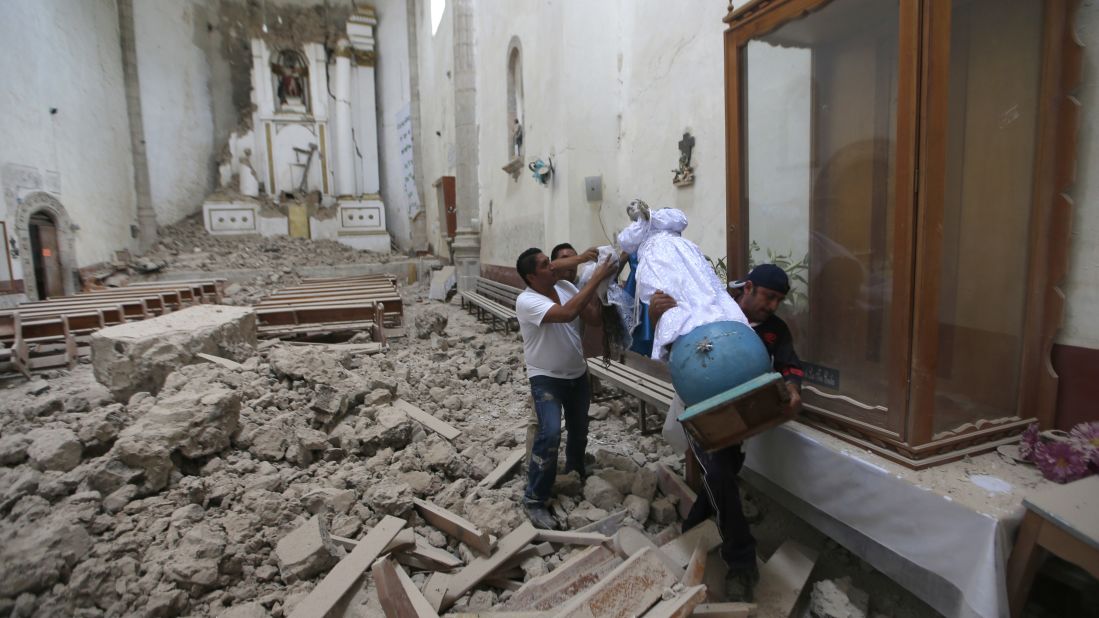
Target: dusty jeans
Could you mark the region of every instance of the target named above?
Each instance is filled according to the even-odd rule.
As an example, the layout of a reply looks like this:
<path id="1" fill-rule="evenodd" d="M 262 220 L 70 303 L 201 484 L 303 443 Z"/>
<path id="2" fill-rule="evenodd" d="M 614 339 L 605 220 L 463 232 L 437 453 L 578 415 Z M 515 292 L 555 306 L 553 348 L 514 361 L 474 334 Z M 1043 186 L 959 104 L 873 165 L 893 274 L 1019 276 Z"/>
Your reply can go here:
<path id="1" fill-rule="evenodd" d="M 532 446 L 528 463 L 528 482 L 523 501 L 530 505 L 544 505 L 550 496 L 556 475 L 563 417 L 567 424 L 568 435 L 566 442 L 566 473 L 575 469 L 583 475 L 588 426 L 588 413 L 591 395 L 590 378 L 587 373 L 576 379 L 562 379 L 545 376 L 534 376 L 529 379 L 538 421 L 538 430 Z"/>

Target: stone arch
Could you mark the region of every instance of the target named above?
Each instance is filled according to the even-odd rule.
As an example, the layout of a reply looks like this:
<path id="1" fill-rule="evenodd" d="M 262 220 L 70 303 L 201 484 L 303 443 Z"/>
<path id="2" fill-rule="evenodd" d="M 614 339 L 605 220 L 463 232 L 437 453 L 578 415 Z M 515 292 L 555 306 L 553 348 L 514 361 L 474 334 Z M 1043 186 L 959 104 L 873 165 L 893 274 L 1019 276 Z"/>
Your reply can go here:
<path id="1" fill-rule="evenodd" d="M 76 293 L 75 276 L 77 270 L 75 254 L 74 231 L 72 221 L 65 208 L 57 198 L 45 192 L 33 192 L 24 197 L 17 205 L 15 223 L 15 232 L 20 248 L 19 255 L 25 292 L 29 299 L 39 299 L 38 285 L 35 277 L 30 235 L 31 216 L 40 213 L 47 215 L 54 221 L 57 230 L 61 267 L 64 274 L 62 278 L 64 293 L 70 295 Z"/>

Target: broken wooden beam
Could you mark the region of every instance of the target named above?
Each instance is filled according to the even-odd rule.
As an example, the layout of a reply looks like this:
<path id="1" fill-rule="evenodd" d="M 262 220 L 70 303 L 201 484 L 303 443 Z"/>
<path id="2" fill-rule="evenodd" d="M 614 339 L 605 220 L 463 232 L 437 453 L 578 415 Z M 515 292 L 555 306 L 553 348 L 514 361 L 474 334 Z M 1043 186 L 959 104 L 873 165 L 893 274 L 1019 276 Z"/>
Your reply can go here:
<path id="1" fill-rule="evenodd" d="M 463 561 L 445 549 L 437 548 L 430 545 L 422 538 L 417 535 L 414 546 L 400 550 L 397 556 L 399 561 L 405 556 L 413 558 L 429 565 L 426 570 L 447 570 L 463 566 Z"/>
<path id="2" fill-rule="evenodd" d="M 542 611 L 552 610 L 577 594 L 593 585 L 604 574 L 621 564 L 622 560 L 604 545 L 595 545 L 580 551 L 550 572 L 527 581 L 522 588 L 503 604 L 502 609 L 517 611 L 521 610 Z"/>
<path id="3" fill-rule="evenodd" d="M 659 602 L 644 614 L 644 618 L 686 618 L 691 615 L 693 610 L 706 599 L 706 585 L 696 585 L 685 589 L 674 596 Z"/>
<path id="4" fill-rule="evenodd" d="M 406 548 L 415 544 L 415 533 L 413 529 L 405 527 L 384 547 L 382 555 Z M 359 541 L 345 537 L 334 535 L 329 535 L 332 541 L 348 550 L 352 550 L 358 545 Z"/>
<path id="5" fill-rule="evenodd" d="M 492 544 L 488 534 L 482 531 L 466 519 L 450 511 L 432 503 L 418 498 L 413 498 L 413 502 L 421 516 L 429 523 L 443 532 L 464 543 L 474 550 L 484 555 L 490 554 L 492 550 Z"/>
<path id="6" fill-rule="evenodd" d="M 438 618 L 438 615 L 409 578 L 406 573 L 389 558 L 382 558 L 374 563 L 371 569 L 379 601 L 383 608 L 386 618 Z"/>
<path id="7" fill-rule="evenodd" d="M 629 512 L 624 509 L 611 514 L 600 520 L 576 529 L 575 532 L 592 532 L 610 536 L 614 535 L 620 528 L 621 524 Z"/>
<path id="8" fill-rule="evenodd" d="M 461 431 L 456 428 L 424 411 L 420 408 L 402 399 L 398 399 L 391 404 L 403 411 L 410 417 L 427 428 L 439 434 L 448 440 L 453 440 L 461 435 Z"/>
<path id="9" fill-rule="evenodd" d="M 440 572 L 435 572 L 429 578 L 421 591 L 434 611 L 441 611 L 441 608 L 445 594 L 449 586 L 452 575 Z"/>
<path id="10" fill-rule="evenodd" d="M 658 479 L 658 485 L 661 491 L 666 496 L 678 498 L 677 508 L 681 518 L 686 519 L 697 497 L 696 493 L 692 490 L 683 479 L 664 464 L 658 464 L 656 468 Z"/>
<path id="11" fill-rule="evenodd" d="M 548 542 L 557 544 L 572 545 L 596 545 L 604 543 L 608 541 L 609 537 L 603 534 L 588 532 L 547 530 L 539 529 L 536 536 L 537 540 L 541 542 Z"/>
<path id="12" fill-rule="evenodd" d="M 567 602 L 558 613 L 559 618 L 609 618 L 642 614 L 660 599 L 665 588 L 674 584 L 677 580 L 651 548 L 645 548 L 621 564 L 590 588 Z"/>
<path id="13" fill-rule="evenodd" d="M 493 471 L 477 484 L 481 487 L 494 488 L 505 478 L 510 474 L 512 470 L 523 458 L 525 454 L 525 449 L 516 449 L 502 460 Z"/>
<path id="14" fill-rule="evenodd" d="M 704 540 L 699 539 L 692 554 L 680 583 L 686 587 L 696 586 L 703 583 L 708 552 L 704 544 Z"/>
<path id="15" fill-rule="evenodd" d="M 386 515 L 356 546 L 352 552 L 340 560 L 306 597 L 295 606 L 289 618 L 323 618 L 338 604 L 340 600 L 361 577 L 388 544 L 407 523 L 402 519 Z"/>
<path id="16" fill-rule="evenodd" d="M 795 541 L 789 540 L 782 545 L 760 569 L 760 579 L 755 591 L 755 599 L 766 600 L 768 613 L 775 616 L 789 616 L 808 580 L 817 558 L 817 552 Z"/>
<path id="17" fill-rule="evenodd" d="M 757 607 L 755 603 L 723 602 L 721 603 L 704 603 L 697 606 L 690 615 L 696 618 L 747 618 L 755 613 Z"/>
<path id="18" fill-rule="evenodd" d="M 452 576 L 442 601 L 440 608 L 445 610 L 462 596 L 533 540 L 536 534 L 536 530 L 530 523 L 526 522 L 501 539 L 498 544 L 496 552 L 492 556 L 475 559 L 464 568 Z"/>

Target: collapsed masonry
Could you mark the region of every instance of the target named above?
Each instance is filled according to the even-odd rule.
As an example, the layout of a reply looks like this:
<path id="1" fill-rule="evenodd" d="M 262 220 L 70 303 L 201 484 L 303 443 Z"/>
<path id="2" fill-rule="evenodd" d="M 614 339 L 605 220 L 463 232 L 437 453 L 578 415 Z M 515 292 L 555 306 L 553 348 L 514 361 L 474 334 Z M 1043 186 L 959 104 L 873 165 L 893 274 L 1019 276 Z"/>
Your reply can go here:
<path id="1" fill-rule="evenodd" d="M 581 613 L 595 595 L 635 588 L 643 572 L 643 598 L 650 615 L 687 615 L 682 608 L 699 602 L 694 611 L 751 611 L 746 607 L 707 607 L 698 591 L 698 559 L 691 563 L 699 532 L 672 538 L 691 495 L 675 474 L 681 458 L 657 438 L 640 436 L 622 400 L 593 408 L 592 477 L 559 476 L 555 512 L 571 533 L 536 532 L 526 524 L 519 505 L 523 484 L 519 466 L 528 414 L 519 340 L 492 332 L 452 306 L 409 304 L 412 336 L 394 342 L 387 353 L 366 354 L 354 346 L 294 346 L 271 340 L 256 344 L 247 312 L 224 312 L 218 328 L 194 328 L 171 347 L 183 355 L 167 362 L 132 340 L 104 343 L 114 354 L 141 353 L 109 363 L 135 362 L 137 367 L 133 387 L 96 383 L 87 363 L 18 385 L 0 400 L 0 615 L 318 616 L 317 599 L 332 606 L 330 615 L 377 616 L 408 600 L 419 616 L 426 612 L 416 591 L 435 609 L 456 613 L 520 608 L 553 614 L 567 603 Z M 720 563 L 710 551 L 702 576 L 720 577 Z M 712 548 L 714 536 L 710 527 L 702 547 Z"/>

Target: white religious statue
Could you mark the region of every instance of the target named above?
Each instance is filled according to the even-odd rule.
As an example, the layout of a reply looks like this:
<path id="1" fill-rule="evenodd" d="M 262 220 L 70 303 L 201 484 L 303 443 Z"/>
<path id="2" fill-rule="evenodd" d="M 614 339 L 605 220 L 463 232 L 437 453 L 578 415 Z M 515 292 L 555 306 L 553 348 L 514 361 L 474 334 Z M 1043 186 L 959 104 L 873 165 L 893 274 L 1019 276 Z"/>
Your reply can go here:
<path id="1" fill-rule="evenodd" d="M 239 186 L 239 190 L 242 195 L 253 197 L 259 196 L 259 186 L 258 179 L 250 163 L 251 149 L 245 149 L 244 154 L 240 159 Z"/>
<path id="2" fill-rule="evenodd" d="M 219 188 L 228 188 L 232 180 L 232 171 L 231 154 L 227 143 L 223 148 L 220 156 L 218 160 Z"/>

